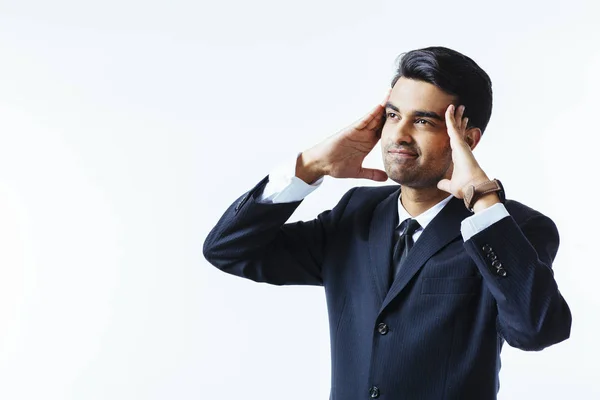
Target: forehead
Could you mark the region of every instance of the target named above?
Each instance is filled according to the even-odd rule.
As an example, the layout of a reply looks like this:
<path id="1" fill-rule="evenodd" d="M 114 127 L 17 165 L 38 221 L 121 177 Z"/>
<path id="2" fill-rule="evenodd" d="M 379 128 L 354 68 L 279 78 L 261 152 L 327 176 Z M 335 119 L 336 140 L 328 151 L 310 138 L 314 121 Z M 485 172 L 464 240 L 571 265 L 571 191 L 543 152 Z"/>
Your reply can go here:
<path id="1" fill-rule="evenodd" d="M 390 95 L 389 102 L 395 106 L 402 112 L 409 112 L 417 110 L 433 111 L 443 114 L 448 106 L 454 101 L 455 97 L 443 91 L 434 85 L 427 82 L 400 77 L 395 84 Z"/>

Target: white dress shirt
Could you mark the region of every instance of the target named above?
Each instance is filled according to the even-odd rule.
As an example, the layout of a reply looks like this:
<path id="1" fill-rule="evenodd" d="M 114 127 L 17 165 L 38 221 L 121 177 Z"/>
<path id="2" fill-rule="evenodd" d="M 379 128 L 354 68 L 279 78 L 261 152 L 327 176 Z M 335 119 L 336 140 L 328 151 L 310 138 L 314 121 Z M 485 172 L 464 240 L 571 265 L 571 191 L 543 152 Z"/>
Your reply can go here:
<path id="1" fill-rule="evenodd" d="M 325 178 L 322 177 L 312 184 L 308 184 L 299 178 L 295 176 L 296 163 L 297 157 L 290 162 L 280 165 L 270 173 L 268 182 L 258 200 L 262 203 L 280 203 L 293 202 L 302 200 L 320 186 Z M 499 203 L 464 219 L 461 224 L 461 233 L 465 242 L 473 236 L 505 217 L 510 215 L 503 204 Z M 418 216 L 412 217 L 403 206 L 399 196 L 398 205 L 399 224 L 410 217 L 417 220 L 421 227 L 413 235 L 413 240 L 416 241 L 426 227 L 445 206 L 453 196 L 449 196 Z"/>

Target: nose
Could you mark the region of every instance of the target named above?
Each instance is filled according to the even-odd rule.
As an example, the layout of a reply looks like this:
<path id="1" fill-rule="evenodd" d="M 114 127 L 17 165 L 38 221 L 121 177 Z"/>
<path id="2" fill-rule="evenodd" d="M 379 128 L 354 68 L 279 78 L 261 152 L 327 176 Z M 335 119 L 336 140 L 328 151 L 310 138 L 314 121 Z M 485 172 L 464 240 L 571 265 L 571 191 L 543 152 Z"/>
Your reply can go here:
<path id="1" fill-rule="evenodd" d="M 383 128 L 387 131 L 387 135 L 390 140 L 397 144 L 405 143 L 409 143 L 409 144 L 413 142 L 413 137 L 412 124 L 406 118 L 393 124 L 389 124 Z"/>

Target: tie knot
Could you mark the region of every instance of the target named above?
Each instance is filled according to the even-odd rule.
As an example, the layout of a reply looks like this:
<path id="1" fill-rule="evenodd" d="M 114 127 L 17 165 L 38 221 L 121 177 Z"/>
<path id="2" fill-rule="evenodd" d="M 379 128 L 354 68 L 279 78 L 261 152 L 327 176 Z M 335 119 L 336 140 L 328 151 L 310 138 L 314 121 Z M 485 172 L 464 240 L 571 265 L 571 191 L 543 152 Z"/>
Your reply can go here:
<path id="1" fill-rule="evenodd" d="M 412 236 L 420 227 L 420 225 L 416 219 L 407 219 L 402 222 L 400 226 L 400 233 L 401 235 L 405 235 Z"/>

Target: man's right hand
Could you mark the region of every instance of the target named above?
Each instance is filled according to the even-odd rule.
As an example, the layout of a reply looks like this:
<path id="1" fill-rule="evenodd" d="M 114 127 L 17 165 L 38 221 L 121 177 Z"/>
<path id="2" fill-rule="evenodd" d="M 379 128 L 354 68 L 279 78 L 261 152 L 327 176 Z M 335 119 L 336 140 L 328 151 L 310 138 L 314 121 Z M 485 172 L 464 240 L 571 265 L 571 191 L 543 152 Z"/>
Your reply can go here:
<path id="1" fill-rule="evenodd" d="M 375 146 L 380 138 L 382 129 L 385 122 L 385 105 L 389 98 L 391 88 L 387 93 L 384 100 L 365 116 L 341 131 L 315 146 L 303 152 L 298 158 L 296 166 L 296 176 L 306 182 L 310 184 L 317 180 L 321 177 L 327 175 L 337 178 L 363 178 L 382 182 L 387 180 L 388 176 L 383 170 L 363 168 L 362 164 L 365 158 Z"/>

